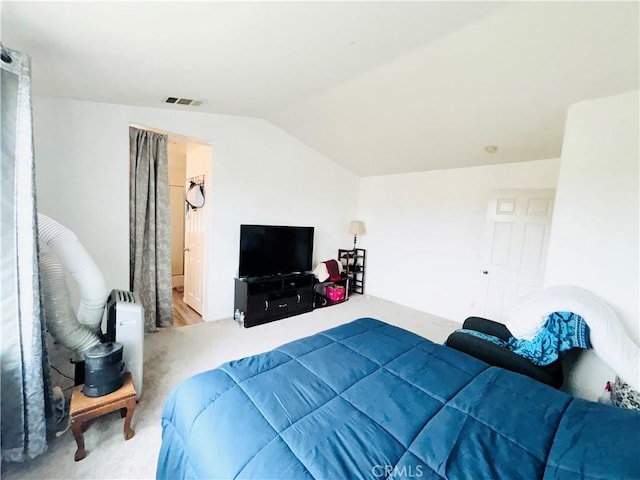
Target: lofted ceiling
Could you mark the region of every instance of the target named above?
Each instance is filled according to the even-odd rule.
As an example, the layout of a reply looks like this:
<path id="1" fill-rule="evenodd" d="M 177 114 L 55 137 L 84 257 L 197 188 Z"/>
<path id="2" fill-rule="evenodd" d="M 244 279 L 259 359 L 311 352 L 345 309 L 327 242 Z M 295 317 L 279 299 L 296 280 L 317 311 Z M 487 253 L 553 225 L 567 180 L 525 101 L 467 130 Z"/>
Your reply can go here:
<path id="1" fill-rule="evenodd" d="M 366 176 L 541 159 L 560 156 L 566 108 L 579 101 L 639 89 L 639 2 L 231 2 L 1 2 L 2 43 L 31 55 L 33 91 L 35 95 L 265 118 L 360 176 Z M 163 104 L 167 95 L 204 101 L 198 108 Z M 483 147 L 497 144 L 497 153 L 487 154 Z"/>

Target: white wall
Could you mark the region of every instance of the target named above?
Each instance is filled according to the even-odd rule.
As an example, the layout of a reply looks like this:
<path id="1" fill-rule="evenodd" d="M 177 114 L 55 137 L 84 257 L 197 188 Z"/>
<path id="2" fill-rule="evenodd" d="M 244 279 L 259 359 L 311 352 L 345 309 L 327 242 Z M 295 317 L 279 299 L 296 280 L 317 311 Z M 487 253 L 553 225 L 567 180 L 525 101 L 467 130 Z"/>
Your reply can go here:
<path id="1" fill-rule="evenodd" d="M 185 176 L 187 156 L 187 144 L 183 142 L 173 141 L 170 138 L 167 146 L 168 156 L 168 172 L 169 184 L 175 186 L 185 187 Z"/>
<path id="2" fill-rule="evenodd" d="M 347 224 L 356 214 L 358 191 L 357 177 L 268 122 L 259 119 L 38 97 L 34 97 L 34 131 L 36 155 L 38 206 L 40 210 L 73 230 L 101 269 L 110 288 L 129 289 L 129 124 L 144 125 L 202 140 L 213 147 L 211 187 L 207 201 L 211 203 L 211 244 L 206 267 L 209 273 L 208 301 L 204 308 L 205 320 L 231 317 L 233 309 L 233 278 L 237 272 L 240 223 L 307 225 L 316 227 L 314 261 L 335 257 L 337 247 L 348 241 Z"/>
<path id="3" fill-rule="evenodd" d="M 168 154 L 168 167 L 170 210 L 171 220 L 171 231 L 172 283 L 173 287 L 184 285 L 183 271 L 184 273 L 184 224 L 185 208 L 184 203 L 186 172 L 186 143 L 169 141 L 167 146 Z"/>
<path id="4" fill-rule="evenodd" d="M 488 204 L 492 190 L 526 188 L 555 188 L 559 169 L 559 158 L 529 162 L 363 178 L 360 183 L 360 195 L 358 217 L 365 222 L 367 233 L 359 239 L 359 246 L 367 249 L 367 293 L 459 322 L 478 311 L 474 310 L 480 277 L 480 255 L 483 244 Z"/>
<path id="5" fill-rule="evenodd" d="M 620 318 L 627 332 L 636 343 L 640 343 L 639 306 L 639 161 L 639 101 L 638 92 L 574 104 L 569 110 L 566 124 L 554 217 L 551 233 L 545 285 L 566 284 L 579 286 L 590 290 L 611 305 Z M 569 377 L 569 389 L 586 398 L 597 398 L 607 380 L 612 380 L 614 375 L 592 352 L 584 352 Z"/>

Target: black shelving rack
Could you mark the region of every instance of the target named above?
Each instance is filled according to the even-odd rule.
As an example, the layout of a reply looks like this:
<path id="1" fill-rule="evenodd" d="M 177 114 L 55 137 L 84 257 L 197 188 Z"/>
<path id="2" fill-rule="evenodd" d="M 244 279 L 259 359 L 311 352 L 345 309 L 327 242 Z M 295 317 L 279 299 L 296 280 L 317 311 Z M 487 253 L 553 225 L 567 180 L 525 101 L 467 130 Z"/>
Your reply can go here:
<path id="1" fill-rule="evenodd" d="M 338 249 L 338 259 L 341 263 L 345 274 L 349 279 L 349 294 L 355 293 L 360 294 L 364 294 L 365 286 L 366 256 L 366 250 L 358 248 L 353 249 Z"/>

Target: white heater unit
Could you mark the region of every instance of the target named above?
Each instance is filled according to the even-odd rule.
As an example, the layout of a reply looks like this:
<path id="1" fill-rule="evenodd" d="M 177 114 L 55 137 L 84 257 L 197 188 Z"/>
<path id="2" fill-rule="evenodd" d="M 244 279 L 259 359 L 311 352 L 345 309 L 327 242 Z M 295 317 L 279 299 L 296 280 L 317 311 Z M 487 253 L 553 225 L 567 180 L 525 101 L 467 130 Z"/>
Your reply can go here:
<path id="1" fill-rule="evenodd" d="M 107 304 L 107 331 L 106 336 L 108 341 L 114 341 L 123 344 L 124 369 L 131 372 L 138 400 L 141 396 L 143 387 L 144 335 L 144 310 L 136 293 L 114 289 L 110 294 Z"/>

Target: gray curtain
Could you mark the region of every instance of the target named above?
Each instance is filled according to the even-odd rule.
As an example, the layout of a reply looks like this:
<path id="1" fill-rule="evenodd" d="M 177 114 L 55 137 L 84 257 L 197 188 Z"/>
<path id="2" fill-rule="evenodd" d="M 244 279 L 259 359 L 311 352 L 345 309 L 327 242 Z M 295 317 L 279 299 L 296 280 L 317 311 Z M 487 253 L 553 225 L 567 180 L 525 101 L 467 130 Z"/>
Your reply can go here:
<path id="1" fill-rule="evenodd" d="M 171 270 L 171 233 L 168 170 L 167 145 L 167 136 L 152 132 L 131 127 L 130 132 L 130 289 L 139 294 L 145 313 L 145 332 L 157 331 L 157 327 L 165 327 L 173 324 L 172 277 Z"/>
<path id="2" fill-rule="evenodd" d="M 47 450 L 47 427 L 54 427 L 52 423 L 46 424 L 51 412 L 51 387 L 45 341 L 44 320 L 41 306 L 38 261 L 34 161 L 32 131 L 30 61 L 27 56 L 13 50 L 3 49 L 0 74 L 1 90 L 1 120 L 2 124 L 1 143 L 1 245 L 1 355 L 1 453 L 3 461 L 22 461 L 33 458 Z"/>

